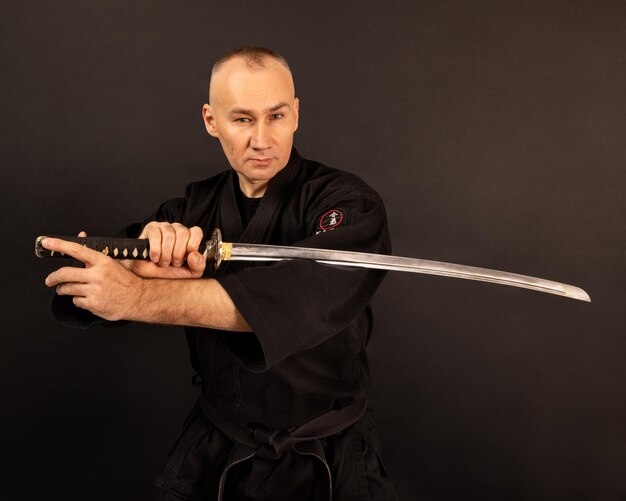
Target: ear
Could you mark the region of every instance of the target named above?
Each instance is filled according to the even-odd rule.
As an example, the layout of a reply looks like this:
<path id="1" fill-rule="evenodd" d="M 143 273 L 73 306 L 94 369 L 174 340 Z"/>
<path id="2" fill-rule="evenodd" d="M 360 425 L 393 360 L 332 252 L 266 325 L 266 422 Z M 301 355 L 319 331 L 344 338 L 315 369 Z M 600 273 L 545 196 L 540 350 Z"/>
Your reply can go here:
<path id="1" fill-rule="evenodd" d="M 294 100 L 294 104 L 295 122 L 294 133 L 296 132 L 298 128 L 299 118 L 299 100 L 296 96 Z"/>
<path id="2" fill-rule="evenodd" d="M 208 134 L 214 137 L 218 137 L 219 136 L 215 122 L 215 117 L 213 109 L 209 104 L 204 104 L 202 108 L 202 115 L 206 130 L 207 130 Z"/>

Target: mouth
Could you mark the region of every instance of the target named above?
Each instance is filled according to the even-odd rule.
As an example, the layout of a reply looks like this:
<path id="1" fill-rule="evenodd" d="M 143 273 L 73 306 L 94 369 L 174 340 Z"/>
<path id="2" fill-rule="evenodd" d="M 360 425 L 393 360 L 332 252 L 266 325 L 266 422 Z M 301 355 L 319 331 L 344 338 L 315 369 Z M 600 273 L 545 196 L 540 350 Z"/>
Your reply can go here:
<path id="1" fill-rule="evenodd" d="M 250 161 L 255 165 L 260 166 L 264 166 L 269 164 L 272 160 L 272 158 L 251 158 Z"/>

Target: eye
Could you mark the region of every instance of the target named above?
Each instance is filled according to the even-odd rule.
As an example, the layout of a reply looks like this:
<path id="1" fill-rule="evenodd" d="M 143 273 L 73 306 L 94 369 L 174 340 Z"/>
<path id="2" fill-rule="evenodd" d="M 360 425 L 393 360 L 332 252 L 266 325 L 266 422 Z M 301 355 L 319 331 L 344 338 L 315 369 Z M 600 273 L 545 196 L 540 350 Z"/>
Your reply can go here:
<path id="1" fill-rule="evenodd" d="M 248 118 L 244 117 L 234 118 L 234 122 L 239 123 L 249 123 L 251 120 Z"/>
<path id="2" fill-rule="evenodd" d="M 270 119 L 273 120 L 278 120 L 284 117 L 284 114 L 282 113 L 275 113 L 271 115 L 270 114 Z"/>

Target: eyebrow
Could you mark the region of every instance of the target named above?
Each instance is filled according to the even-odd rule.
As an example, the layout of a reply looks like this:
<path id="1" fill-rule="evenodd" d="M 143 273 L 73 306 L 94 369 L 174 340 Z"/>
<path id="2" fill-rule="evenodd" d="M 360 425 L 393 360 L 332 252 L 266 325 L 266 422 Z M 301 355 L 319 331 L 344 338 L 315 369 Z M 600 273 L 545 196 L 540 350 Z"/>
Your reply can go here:
<path id="1" fill-rule="evenodd" d="M 265 110 L 264 109 L 264 113 L 269 113 L 274 112 L 284 107 L 286 107 L 290 109 L 290 105 L 284 102 L 281 102 Z M 231 115 L 232 114 L 254 115 L 252 110 L 241 108 L 235 108 L 230 111 Z"/>

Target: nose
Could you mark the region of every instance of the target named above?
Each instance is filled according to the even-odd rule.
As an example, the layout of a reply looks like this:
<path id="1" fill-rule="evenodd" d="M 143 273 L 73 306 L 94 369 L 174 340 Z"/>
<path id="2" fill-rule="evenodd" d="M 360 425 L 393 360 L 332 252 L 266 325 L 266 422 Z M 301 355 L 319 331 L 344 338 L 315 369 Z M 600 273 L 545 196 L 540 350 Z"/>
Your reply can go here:
<path id="1" fill-rule="evenodd" d="M 251 143 L 251 147 L 256 150 L 265 150 L 271 148 L 271 142 L 270 129 L 268 125 L 262 121 L 258 121 L 255 126 L 252 132 Z"/>

